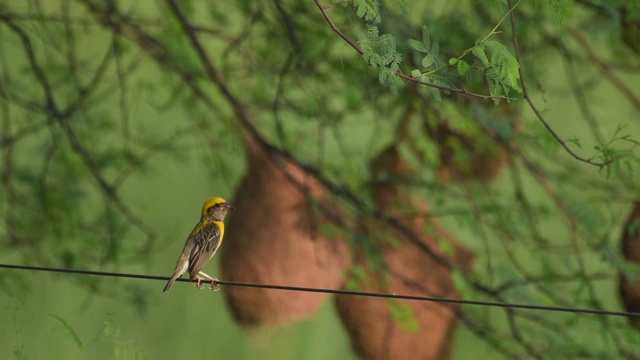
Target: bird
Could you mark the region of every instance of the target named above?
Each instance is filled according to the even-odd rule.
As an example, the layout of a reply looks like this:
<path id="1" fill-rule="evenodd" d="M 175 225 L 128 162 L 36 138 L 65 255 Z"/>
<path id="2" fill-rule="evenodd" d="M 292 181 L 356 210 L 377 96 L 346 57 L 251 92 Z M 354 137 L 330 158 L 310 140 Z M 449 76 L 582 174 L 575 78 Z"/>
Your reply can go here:
<path id="1" fill-rule="evenodd" d="M 200 220 L 191 232 L 187 238 L 172 275 L 165 286 L 163 292 L 167 291 L 179 277 L 188 271 L 190 280 L 197 279 L 197 288 L 201 289 L 201 283 L 204 279 L 200 275 L 211 281 L 211 289 L 215 291 L 218 280 L 201 271 L 204 266 L 215 254 L 222 243 L 224 235 L 224 225 L 223 221 L 226 215 L 229 210 L 235 210 L 235 207 L 227 202 L 222 197 L 211 197 L 204 204 L 201 211 L 201 216 Z"/>

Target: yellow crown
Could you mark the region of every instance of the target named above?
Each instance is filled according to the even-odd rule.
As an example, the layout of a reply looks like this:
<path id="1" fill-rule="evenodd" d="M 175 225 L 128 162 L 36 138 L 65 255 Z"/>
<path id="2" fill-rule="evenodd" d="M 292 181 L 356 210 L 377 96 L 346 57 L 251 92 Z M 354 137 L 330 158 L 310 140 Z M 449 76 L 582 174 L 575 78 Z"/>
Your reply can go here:
<path id="1" fill-rule="evenodd" d="M 210 207 L 220 203 L 226 203 L 226 200 L 220 197 L 210 197 L 204 204 L 202 208 L 201 214 L 206 217 L 207 211 Z"/>

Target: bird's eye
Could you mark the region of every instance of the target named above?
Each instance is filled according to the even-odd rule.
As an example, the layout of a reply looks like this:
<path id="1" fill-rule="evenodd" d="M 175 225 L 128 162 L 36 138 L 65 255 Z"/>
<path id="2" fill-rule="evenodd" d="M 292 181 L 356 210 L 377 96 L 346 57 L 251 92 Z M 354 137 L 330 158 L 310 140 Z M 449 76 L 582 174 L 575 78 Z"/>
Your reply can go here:
<path id="1" fill-rule="evenodd" d="M 215 205 L 216 208 L 220 208 L 221 207 L 221 203 L 219 203 Z"/>

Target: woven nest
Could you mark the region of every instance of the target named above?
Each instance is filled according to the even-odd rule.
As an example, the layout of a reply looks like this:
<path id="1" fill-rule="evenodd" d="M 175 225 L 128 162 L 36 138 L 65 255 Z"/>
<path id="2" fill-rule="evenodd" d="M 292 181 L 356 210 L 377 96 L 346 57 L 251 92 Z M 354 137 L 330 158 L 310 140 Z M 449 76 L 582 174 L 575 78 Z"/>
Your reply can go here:
<path id="1" fill-rule="evenodd" d="M 384 299 L 369 297 L 339 296 L 336 301 L 340 316 L 350 335 L 353 347 L 364 359 L 442 359 L 447 358 L 450 343 L 449 334 L 455 322 L 454 311 L 455 305 L 432 302 L 410 301 L 403 300 L 394 303 Z M 457 297 L 451 278 L 451 271 L 443 266 L 401 235 L 396 233 L 396 239 L 400 240 L 399 244 L 383 246 L 382 253 L 387 266 L 384 277 L 371 270 L 366 277 L 369 281 L 361 285 L 363 290 L 370 291 L 423 296 Z M 435 235 L 427 237 L 421 237 L 421 241 L 435 251 L 437 255 L 469 268 L 473 260 L 471 254 L 454 244 L 456 258 L 449 258 L 435 245 L 439 240 L 455 244 L 455 240 L 441 228 L 434 225 Z M 411 316 L 406 323 L 392 314 L 393 308 Z M 366 269 L 364 257 L 360 255 L 358 263 Z M 422 225 L 416 225 L 414 230 L 423 229 Z"/>
<path id="2" fill-rule="evenodd" d="M 248 171 L 236 191 L 233 203 L 238 209 L 228 223 L 225 236 L 227 240 L 222 250 L 221 262 L 223 279 L 231 281 L 338 289 L 343 283 L 342 271 L 347 265 L 350 250 L 345 243 L 323 237 L 319 230 L 326 218 L 308 201 L 311 196 L 315 202 L 326 209 L 331 206 L 320 186 L 296 165 L 282 160 L 275 161 L 259 146 L 248 141 Z M 311 314 L 327 296 L 326 294 L 239 287 L 227 287 L 224 293 L 234 316 L 242 325 L 257 325 L 279 323 L 301 319 Z"/>
<path id="3" fill-rule="evenodd" d="M 640 202 L 636 202 L 633 207 L 626 223 L 624 227 L 621 242 L 622 255 L 628 261 L 640 265 Z M 621 273 L 619 277 L 619 295 L 622 303 L 626 310 L 630 312 L 640 312 L 640 274 L 633 274 L 630 276 Z M 629 320 L 632 325 L 640 330 L 640 319 L 636 317 L 630 317 Z"/>
<path id="4" fill-rule="evenodd" d="M 387 267 L 369 272 L 360 285 L 363 290 L 381 292 L 424 296 L 457 297 L 451 277 L 451 269 L 442 265 L 415 243 L 421 243 L 439 257 L 466 271 L 472 267 L 473 255 L 457 244 L 454 238 L 434 221 L 425 222 L 425 205 L 419 205 L 408 211 L 396 209 L 396 204 L 417 203 L 391 185 L 382 185 L 374 189 L 374 198 L 379 209 L 398 218 L 403 218 L 402 224 L 418 234 L 418 238 L 411 239 L 396 230 L 385 233 L 396 241 L 380 243 L 379 248 Z M 446 359 L 449 355 L 451 330 L 455 323 L 454 312 L 457 305 L 419 301 L 393 301 L 371 297 L 337 296 L 336 303 L 340 317 L 348 331 L 354 349 L 363 359 Z M 411 171 L 402 161 L 395 147 L 389 147 L 372 163 L 373 173 L 383 172 L 404 175 Z M 362 268 L 368 268 L 364 254 L 356 253 L 356 263 Z M 370 234 L 379 234 L 390 228 L 388 224 L 381 223 Z M 455 251 L 446 254 L 438 247 L 442 243 L 447 243 Z M 430 231 L 425 234 L 425 224 Z"/>
<path id="5" fill-rule="evenodd" d="M 503 146 L 499 145 L 496 141 L 489 136 L 482 133 L 476 134 L 472 137 L 461 133 L 451 129 L 445 125 L 440 125 L 430 134 L 437 143 L 440 151 L 440 162 L 437 171 L 439 181 L 444 182 L 455 180 L 472 180 L 482 182 L 488 182 L 494 179 L 506 165 L 508 160 L 508 154 Z M 459 157 L 463 153 L 465 157 Z"/>

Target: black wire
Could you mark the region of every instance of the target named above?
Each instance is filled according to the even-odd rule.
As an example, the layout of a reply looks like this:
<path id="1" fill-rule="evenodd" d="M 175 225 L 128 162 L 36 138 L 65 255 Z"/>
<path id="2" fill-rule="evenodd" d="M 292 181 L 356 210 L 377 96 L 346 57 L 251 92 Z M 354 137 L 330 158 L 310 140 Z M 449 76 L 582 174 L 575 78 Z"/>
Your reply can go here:
<path id="1" fill-rule="evenodd" d="M 617 316 L 640 317 L 640 313 L 580 308 L 563 307 L 496 302 L 469 300 L 424 296 L 405 295 L 401 294 L 329 289 L 253 283 L 238 282 L 219 280 L 216 282 L 221 285 L 248 287 L 292 291 L 300 291 L 343 295 L 375 297 L 446 303 L 520 309 L 561 312 Z M 30 266 L 24 265 L 4 264 L 0 264 L 0 268 L 39 271 L 65 273 L 100 276 L 130 278 L 167 281 L 169 277 L 151 275 L 135 274 L 60 268 Z M 177 281 L 186 282 L 196 282 L 193 280 L 179 278 Z"/>

